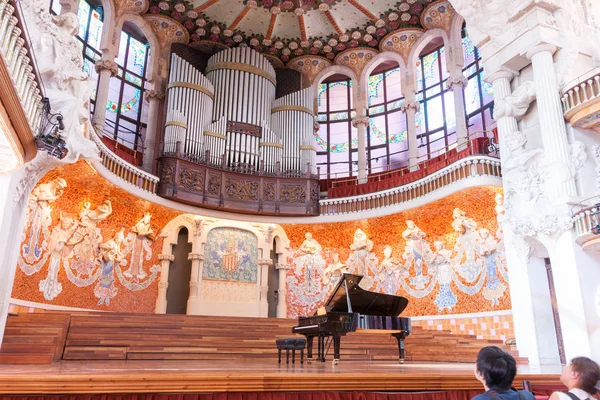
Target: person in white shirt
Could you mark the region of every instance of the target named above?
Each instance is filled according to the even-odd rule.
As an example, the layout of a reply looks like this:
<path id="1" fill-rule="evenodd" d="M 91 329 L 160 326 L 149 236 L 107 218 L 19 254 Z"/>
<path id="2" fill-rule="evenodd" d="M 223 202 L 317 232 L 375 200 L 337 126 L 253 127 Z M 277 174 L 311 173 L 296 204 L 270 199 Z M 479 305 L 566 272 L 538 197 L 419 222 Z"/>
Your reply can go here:
<path id="1" fill-rule="evenodd" d="M 568 389 L 568 393 L 558 392 L 552 393 L 549 400 L 585 400 L 589 399 L 593 400 L 593 396 L 600 390 L 600 366 L 594 361 L 586 357 L 577 357 L 572 360 L 570 364 L 565 367 L 561 375 L 561 381 Z"/>

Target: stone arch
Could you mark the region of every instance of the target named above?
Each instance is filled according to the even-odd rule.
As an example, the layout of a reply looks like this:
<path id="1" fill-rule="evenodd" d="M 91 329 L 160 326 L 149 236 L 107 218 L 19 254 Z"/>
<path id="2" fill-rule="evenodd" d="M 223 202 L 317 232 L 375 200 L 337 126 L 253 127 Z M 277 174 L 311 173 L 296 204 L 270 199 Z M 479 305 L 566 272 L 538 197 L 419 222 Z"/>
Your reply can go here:
<path id="1" fill-rule="evenodd" d="M 446 60 L 451 60 L 451 44 L 447 32 L 439 28 L 434 28 L 436 29 L 427 30 L 417 41 L 413 46 L 409 55 L 407 65 L 407 73 L 412 76 L 413 83 L 416 89 L 416 74 L 414 71 L 416 63 L 421 52 L 429 42 L 436 38 L 442 37 L 444 45 L 446 49 Z"/>
<path id="2" fill-rule="evenodd" d="M 385 51 L 378 54 L 370 61 L 365 66 L 362 71 L 360 75 L 360 80 L 361 84 L 360 86 L 362 90 L 367 90 L 368 87 L 369 77 L 375 68 L 384 61 L 396 61 L 400 69 L 400 76 L 403 76 L 406 71 L 406 64 L 403 59 L 401 55 L 392 51 Z M 363 93 L 368 102 L 368 93 Z M 403 86 L 401 90 L 404 90 Z"/>
<path id="3" fill-rule="evenodd" d="M 453 53 L 452 62 L 449 58 L 447 64 L 449 67 L 451 62 L 461 67 L 464 67 L 464 51 L 462 51 L 462 26 L 465 21 L 463 17 L 456 13 L 453 18 L 451 24 L 449 32 L 449 36 L 450 44 L 451 48 L 455 50 Z"/>
<path id="4" fill-rule="evenodd" d="M 172 255 L 172 246 L 176 244 L 180 230 L 184 227 L 188 229 L 189 235 L 188 242 L 192 244 L 192 250 L 194 253 L 197 249 L 197 245 L 193 239 L 193 232 L 195 231 L 194 224 L 194 217 L 188 214 L 184 214 L 176 217 L 167 223 L 160 233 L 163 238 L 162 253 L 164 255 Z"/>
<path id="5" fill-rule="evenodd" d="M 147 67 L 148 70 L 146 75 L 149 77 L 149 81 L 152 82 L 156 81 L 157 75 L 160 70 L 159 65 L 161 57 L 161 44 L 148 23 L 144 18 L 139 15 L 130 13 L 121 14 L 115 24 L 113 35 L 113 40 L 116 57 L 118 51 L 120 39 L 120 33 L 122 30 L 125 22 L 129 22 L 137 26 L 142 31 L 150 46 L 150 52 L 149 61 Z"/>
<path id="6" fill-rule="evenodd" d="M 112 22 L 116 20 L 116 9 L 113 0 L 101 0 L 101 4 L 103 8 L 104 16 L 104 21 L 99 49 L 101 52 L 108 51 L 111 47 L 110 43 L 114 33 L 115 26 Z"/>

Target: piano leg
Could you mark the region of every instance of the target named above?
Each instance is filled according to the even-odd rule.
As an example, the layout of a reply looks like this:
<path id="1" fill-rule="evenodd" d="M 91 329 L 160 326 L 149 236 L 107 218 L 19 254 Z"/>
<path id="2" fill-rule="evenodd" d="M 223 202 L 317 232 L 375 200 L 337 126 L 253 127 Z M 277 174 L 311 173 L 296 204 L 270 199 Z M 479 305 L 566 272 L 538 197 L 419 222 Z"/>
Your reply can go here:
<path id="1" fill-rule="evenodd" d="M 318 338 L 319 344 L 318 342 L 319 356 L 319 361 L 324 362 L 325 362 L 325 336 L 323 335 L 319 335 Z"/>
<path id="2" fill-rule="evenodd" d="M 335 365 L 339 364 L 340 358 L 340 339 L 342 339 L 338 336 L 333 336 L 334 348 L 334 356 L 333 365 Z"/>
<path id="3" fill-rule="evenodd" d="M 405 359 L 405 350 L 404 339 L 405 339 L 407 335 L 404 331 L 399 333 L 395 333 L 391 335 L 397 339 L 398 344 L 399 356 L 399 361 L 400 363 L 404 363 Z"/>
<path id="4" fill-rule="evenodd" d="M 314 336 L 306 336 L 307 340 L 307 363 L 312 363 L 312 359 L 313 345 Z"/>

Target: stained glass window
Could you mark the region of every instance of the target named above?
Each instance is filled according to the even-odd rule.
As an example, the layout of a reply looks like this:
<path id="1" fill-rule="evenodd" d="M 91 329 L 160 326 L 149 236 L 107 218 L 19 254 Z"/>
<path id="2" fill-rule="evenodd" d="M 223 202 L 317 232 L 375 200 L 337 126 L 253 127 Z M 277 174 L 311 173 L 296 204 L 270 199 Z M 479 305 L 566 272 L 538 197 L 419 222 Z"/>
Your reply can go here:
<path id="1" fill-rule="evenodd" d="M 493 93 L 491 85 L 483 80 L 483 65 L 479 51 L 473 44 L 467 32 L 466 25 L 463 24 L 462 35 L 462 39 L 463 53 L 465 62 L 463 70 L 463 74 L 468 81 L 468 83 L 464 90 L 465 107 L 467 118 L 467 125 L 470 139 L 487 135 L 483 132 L 492 129 L 493 121 L 490 114 L 493 107 Z"/>
<path id="2" fill-rule="evenodd" d="M 445 48 L 442 46 L 432 51 L 421 54 L 416 64 L 417 90 L 417 99 L 421 105 L 420 111 L 417 115 L 417 141 L 419 146 L 418 153 L 419 162 L 427 159 L 436 157 L 453 147 L 456 141 L 456 121 L 453 92 L 446 88 L 447 73 Z"/>
<path id="3" fill-rule="evenodd" d="M 317 151 L 317 164 L 320 168 L 320 173 L 333 179 L 356 175 L 356 166 L 358 141 L 356 132 L 356 128 L 352 127 L 351 121 L 355 114 L 352 109 L 352 84 L 350 79 L 328 82 L 319 85 L 318 94 L 318 103 L 320 130 L 314 134 Z"/>
<path id="4" fill-rule="evenodd" d="M 147 114 L 147 107 L 142 100 L 146 81 L 145 73 L 149 55 L 149 50 L 144 37 L 136 37 L 127 30 L 126 24 L 121 33 L 119 45 L 119 52 L 115 60 L 119 67 L 117 76 L 111 77 L 109 85 L 109 96 L 106 106 L 106 112 L 107 116 L 104 129 L 115 141 L 136 152 L 143 152 L 143 145 L 142 140 L 146 128 Z"/>
<path id="5" fill-rule="evenodd" d="M 397 67 L 369 76 L 368 102 L 369 106 L 368 113 L 370 118 L 367 133 L 367 165 L 370 174 L 377 173 L 406 166 L 408 161 L 408 148 L 406 115 L 399 110 L 404 100 L 401 88 L 401 70 Z"/>

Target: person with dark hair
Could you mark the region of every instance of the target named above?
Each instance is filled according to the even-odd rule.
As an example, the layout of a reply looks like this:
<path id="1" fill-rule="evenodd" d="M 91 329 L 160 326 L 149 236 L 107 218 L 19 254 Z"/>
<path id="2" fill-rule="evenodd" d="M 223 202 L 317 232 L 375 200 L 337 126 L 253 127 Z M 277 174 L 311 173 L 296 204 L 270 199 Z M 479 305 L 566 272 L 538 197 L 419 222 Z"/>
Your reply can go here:
<path id="1" fill-rule="evenodd" d="M 593 399 L 593 396 L 600 391 L 600 366 L 594 361 L 586 357 L 575 357 L 569 365 L 565 366 L 561 375 L 561 381 L 568 389 L 568 393 L 555 392 L 551 395 L 550 400 L 580 400 Z"/>
<path id="2" fill-rule="evenodd" d="M 485 389 L 485 393 L 476 396 L 471 400 L 535 400 L 533 394 L 527 391 L 518 391 L 512 388 L 512 384 L 517 372 L 516 361 L 510 354 L 495 346 L 488 346 L 481 349 L 477 357 L 475 372 L 475 376 L 483 385 Z"/>

